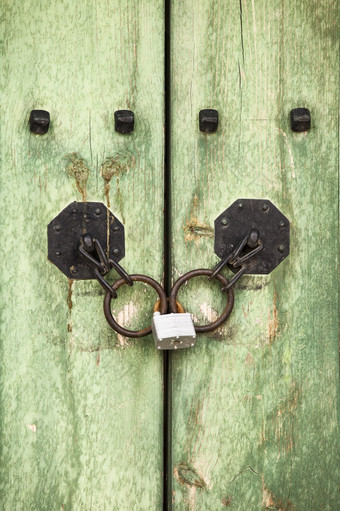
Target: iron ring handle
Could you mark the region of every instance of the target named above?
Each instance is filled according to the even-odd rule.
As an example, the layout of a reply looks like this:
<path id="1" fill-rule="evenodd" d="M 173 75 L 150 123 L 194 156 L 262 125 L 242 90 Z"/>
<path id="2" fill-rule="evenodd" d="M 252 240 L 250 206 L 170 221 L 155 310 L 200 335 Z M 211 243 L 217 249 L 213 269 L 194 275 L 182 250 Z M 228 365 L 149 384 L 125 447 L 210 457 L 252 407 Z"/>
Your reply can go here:
<path id="1" fill-rule="evenodd" d="M 207 269 L 197 269 L 188 272 L 178 278 L 178 279 L 173 286 L 169 299 L 170 311 L 173 313 L 177 313 L 177 307 L 176 305 L 177 295 L 181 286 L 192 278 L 200 276 L 206 276 L 210 277 L 214 274 L 213 270 Z M 227 304 L 223 312 L 219 318 L 213 322 L 203 325 L 194 326 L 197 333 L 204 333 L 212 331 L 222 325 L 228 318 L 233 308 L 234 302 L 234 295 L 233 290 L 231 287 L 227 293 Z M 224 287 L 228 285 L 228 280 L 221 274 L 217 273 L 215 277 L 222 285 Z"/>
<path id="2" fill-rule="evenodd" d="M 104 298 L 104 314 L 110 326 L 117 332 L 125 337 L 136 338 L 140 338 L 151 334 L 151 326 L 137 331 L 128 330 L 117 323 L 112 314 L 111 309 L 112 294 L 108 291 L 107 291 Z M 149 276 L 136 274 L 129 275 L 132 281 L 138 281 L 150 285 L 157 293 L 160 300 L 160 313 L 165 314 L 168 308 L 167 297 L 165 292 L 161 285 Z M 122 278 L 115 282 L 112 286 L 113 291 L 116 292 L 122 285 L 127 284 L 126 279 Z"/>
<path id="3" fill-rule="evenodd" d="M 176 301 L 176 308 L 177 308 L 176 312 L 180 313 L 184 313 L 186 312 L 184 308 L 180 302 Z M 157 300 L 154 306 L 153 311 L 156 312 L 160 312 L 160 300 Z"/>

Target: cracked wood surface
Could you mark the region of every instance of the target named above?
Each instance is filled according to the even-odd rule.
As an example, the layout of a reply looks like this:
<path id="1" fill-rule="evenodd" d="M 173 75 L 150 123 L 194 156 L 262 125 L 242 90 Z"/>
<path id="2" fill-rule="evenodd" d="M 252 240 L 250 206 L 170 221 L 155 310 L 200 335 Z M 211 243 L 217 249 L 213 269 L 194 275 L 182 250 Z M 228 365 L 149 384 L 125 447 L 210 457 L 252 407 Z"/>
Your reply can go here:
<path id="1" fill-rule="evenodd" d="M 284 511 L 334 511 L 339 503 L 339 440 L 338 297 L 337 274 L 338 240 L 338 83 L 337 0 L 258 0 L 215 1 L 205 0 L 172 0 L 171 47 L 172 265 L 173 279 L 191 269 L 212 267 L 218 260 L 213 251 L 213 223 L 215 218 L 237 198 L 269 198 L 291 221 L 291 252 L 289 257 L 269 276 L 244 276 L 236 286 L 234 311 L 225 327 L 205 336 L 199 336 L 194 349 L 172 353 L 172 501 L 174 510 L 214 511 L 223 508 L 245 511 L 272 509 Z M 218 285 L 197 279 L 181 289 L 179 300 L 202 323 L 215 317 L 224 307 Z M 294 133 L 290 130 L 289 111 L 296 107 L 309 107 L 312 117 L 312 128 L 309 133 Z M 215 108 L 219 111 L 220 125 L 216 134 L 205 135 L 198 131 L 198 113 L 202 108 Z"/>
<path id="2" fill-rule="evenodd" d="M 47 261 L 47 225 L 70 201 L 104 201 L 125 225 L 126 255 L 122 263 L 129 273 L 147 273 L 158 280 L 162 279 L 163 223 L 163 154 L 164 14 L 163 1 L 135 0 L 104 0 L 77 2 L 62 0 L 6 0 L 2 2 L 1 87 L 1 234 L 4 241 L 1 246 L 1 431 L 0 496 L 2 510 L 160 510 L 162 503 L 162 430 L 163 426 L 162 357 L 154 348 L 152 339 L 131 340 L 115 334 L 106 323 L 103 312 L 103 291 L 96 281 L 70 281 Z M 129 289 L 122 288 L 114 305 L 118 319 L 131 329 L 149 324 L 155 296 L 140 283 Z M 29 133 L 28 121 L 31 109 L 47 109 L 52 116 L 49 133 L 41 137 Z M 114 110 L 131 109 L 136 115 L 135 133 L 125 136 L 114 132 Z"/>

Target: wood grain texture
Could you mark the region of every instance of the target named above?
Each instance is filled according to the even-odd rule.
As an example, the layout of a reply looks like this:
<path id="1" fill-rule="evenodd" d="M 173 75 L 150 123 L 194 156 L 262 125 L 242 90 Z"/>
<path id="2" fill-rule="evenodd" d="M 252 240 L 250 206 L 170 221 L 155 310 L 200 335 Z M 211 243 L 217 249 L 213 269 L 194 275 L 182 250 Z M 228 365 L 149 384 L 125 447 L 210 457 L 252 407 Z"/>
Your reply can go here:
<path id="1" fill-rule="evenodd" d="M 200 336 L 194 349 L 172 354 L 172 430 L 173 510 L 207 510 L 226 508 L 241 511 L 272 509 L 284 511 L 337 510 L 339 499 L 339 441 L 338 298 L 337 271 L 338 243 L 338 83 L 337 1 L 331 0 L 295 0 L 171 1 L 171 60 L 172 248 L 173 279 L 192 268 L 210 268 L 218 261 L 213 250 L 213 220 L 237 198 L 269 198 L 291 221 L 291 252 L 288 258 L 269 276 L 244 276 L 236 287 L 234 311 L 225 327 L 206 336 Z M 178 298 L 202 323 L 214 318 L 222 309 L 223 299 L 216 284 L 198 280 L 189 284 Z M 296 107 L 309 107 L 312 117 L 312 128 L 309 133 L 294 133 L 290 130 L 289 111 Z M 221 116 L 217 134 L 206 135 L 198 131 L 198 112 L 204 108 L 216 108 Z"/>
<path id="2" fill-rule="evenodd" d="M 146 273 L 159 280 L 162 276 L 163 226 L 163 125 L 164 53 L 163 2 L 143 0 L 104 0 L 77 2 L 58 0 L 13 0 L 2 2 L 1 25 L 1 235 L 3 241 L 1 245 L 1 469 L 0 482 L 1 508 L 5 510 L 103 510 L 160 509 L 162 496 L 162 356 L 154 350 L 152 338 L 137 341 L 119 337 L 108 327 L 102 311 L 103 291 L 95 281 L 71 282 L 47 260 L 47 225 L 70 201 L 105 201 L 126 227 L 126 257 L 122 262 L 129 273 Z M 122 290 L 115 305 L 117 318 L 131 328 L 146 326 L 149 321 L 155 296 L 138 283 L 132 290 Z M 31 109 L 47 109 L 51 115 L 51 126 L 47 135 L 39 136 L 29 133 L 28 120 Z M 124 137 L 114 131 L 113 111 L 126 108 L 135 111 L 135 133 Z"/>

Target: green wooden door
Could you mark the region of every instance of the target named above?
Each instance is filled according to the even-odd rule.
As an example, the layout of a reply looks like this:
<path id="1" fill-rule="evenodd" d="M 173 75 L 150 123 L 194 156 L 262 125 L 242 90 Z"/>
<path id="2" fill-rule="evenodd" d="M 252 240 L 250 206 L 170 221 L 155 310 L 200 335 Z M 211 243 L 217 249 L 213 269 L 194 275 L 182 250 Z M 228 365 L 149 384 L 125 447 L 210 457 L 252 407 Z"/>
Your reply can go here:
<path id="1" fill-rule="evenodd" d="M 338 284 L 337 269 L 338 247 L 338 84 L 337 0 L 290 0 L 190 1 L 172 2 L 171 25 L 171 48 L 172 262 L 173 278 L 195 267 L 212 267 L 217 260 L 213 250 L 213 220 L 238 198 L 268 198 L 291 220 L 291 255 L 268 276 L 244 276 L 235 287 L 235 303 L 232 315 L 223 328 L 200 338 L 195 349 L 172 354 L 172 438 L 173 510 L 216 510 L 226 508 L 241 511 L 272 509 L 286 511 L 339 510 L 339 431 Z M 178 299 L 203 323 L 221 312 L 223 304 L 218 285 L 198 280 L 189 284 Z M 220 127 L 215 135 L 201 134 L 197 128 L 198 111 L 203 108 L 216 108 L 220 115 Z M 307 133 L 292 133 L 288 113 L 295 107 L 310 108 L 313 128 Z"/>
<path id="2" fill-rule="evenodd" d="M 127 238 L 124 265 L 130 273 L 145 273 L 159 280 L 162 275 L 163 230 L 164 18 L 162 1 L 104 0 L 77 2 L 66 0 L 11 0 L 2 2 L 1 202 L 2 264 L 1 299 L 1 508 L 8 510 L 103 510 L 160 509 L 162 504 L 162 430 L 163 426 L 162 357 L 155 351 L 151 341 L 139 342 L 116 336 L 105 320 L 102 309 L 103 293 L 96 281 L 70 281 L 47 260 L 46 225 L 71 201 L 104 201 L 124 224 Z M 154 295 L 138 283 L 131 292 L 122 291 L 116 306 L 120 321 L 133 328 L 148 318 Z M 29 113 L 33 108 L 50 111 L 52 125 L 45 136 L 32 135 L 28 128 Z M 115 132 L 113 113 L 121 108 L 135 111 L 136 125 L 134 133 L 126 136 Z"/>
<path id="3" fill-rule="evenodd" d="M 0 496 L 4 510 L 161 510 L 163 505 L 172 510 L 336 510 L 339 506 L 339 415 L 337 302 L 338 214 L 338 84 L 337 0 L 294 0 L 181 1 L 135 0 L 59 1 L 6 0 L 2 3 L 1 152 L 1 371 Z M 134 341 L 114 334 L 102 314 L 103 291 L 95 281 L 70 281 L 47 261 L 46 224 L 73 200 L 103 201 L 126 226 L 126 255 L 122 263 L 130 273 L 146 273 L 167 285 L 189 269 L 212 266 L 218 261 L 213 251 L 213 220 L 237 198 L 270 198 L 291 221 L 291 255 L 269 276 L 244 276 L 235 288 L 235 307 L 227 325 L 208 335 L 199 337 L 195 348 L 165 355 L 154 350 L 152 338 Z M 113 309 L 121 324 L 133 328 L 149 322 L 155 294 L 140 284 L 121 290 Z M 217 316 L 224 302 L 217 285 L 198 279 L 182 290 L 179 299 L 200 323 Z M 301 106 L 311 109 L 312 129 L 307 133 L 292 133 L 289 124 L 289 110 Z M 31 135 L 27 122 L 32 109 L 48 109 L 52 124 L 46 136 Z M 198 130 L 198 111 L 204 108 L 217 108 L 221 120 L 217 134 L 205 135 Z M 114 132 L 113 111 L 126 108 L 135 111 L 135 131 L 127 136 Z M 164 43 L 166 23 L 169 30 L 168 83 L 165 90 Z M 164 153 L 167 157 L 167 204 L 164 200 Z M 164 207 L 169 215 L 168 239 L 164 239 Z M 170 271 L 163 264 L 164 246 L 171 255 Z M 164 395 L 164 367 L 169 385 Z M 168 478 L 163 478 L 164 464 L 168 465 Z M 163 405 L 169 412 L 164 422 Z"/>

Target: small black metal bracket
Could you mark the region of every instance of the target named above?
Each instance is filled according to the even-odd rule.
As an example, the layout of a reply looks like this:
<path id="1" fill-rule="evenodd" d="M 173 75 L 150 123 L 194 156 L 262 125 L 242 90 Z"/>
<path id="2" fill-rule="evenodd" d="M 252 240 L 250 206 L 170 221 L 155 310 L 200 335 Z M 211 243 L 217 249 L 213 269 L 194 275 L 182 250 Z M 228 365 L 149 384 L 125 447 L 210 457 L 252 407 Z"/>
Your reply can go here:
<path id="1" fill-rule="evenodd" d="M 215 223 L 215 243 L 214 247 L 216 255 L 222 259 L 232 253 L 249 233 L 258 231 L 258 238 L 263 246 L 261 250 L 252 257 L 247 260 L 246 267 L 244 273 L 249 274 L 268 274 L 289 255 L 290 229 L 289 221 L 276 207 L 271 201 L 264 199 L 238 199 L 232 205 L 216 218 Z M 250 243 L 244 247 L 244 254 L 250 253 L 254 248 Z M 228 266 L 235 274 L 240 268 L 228 263 Z"/>
<path id="2" fill-rule="evenodd" d="M 92 268 L 81 253 L 79 248 L 85 235 L 89 234 L 91 237 L 96 239 L 104 249 L 107 258 L 112 260 L 117 263 L 125 256 L 125 246 L 124 227 L 120 221 L 107 209 L 105 205 L 99 202 L 73 202 L 58 214 L 48 225 L 48 259 L 53 263 L 68 277 L 73 279 L 82 280 L 95 279 L 96 277 Z"/>

